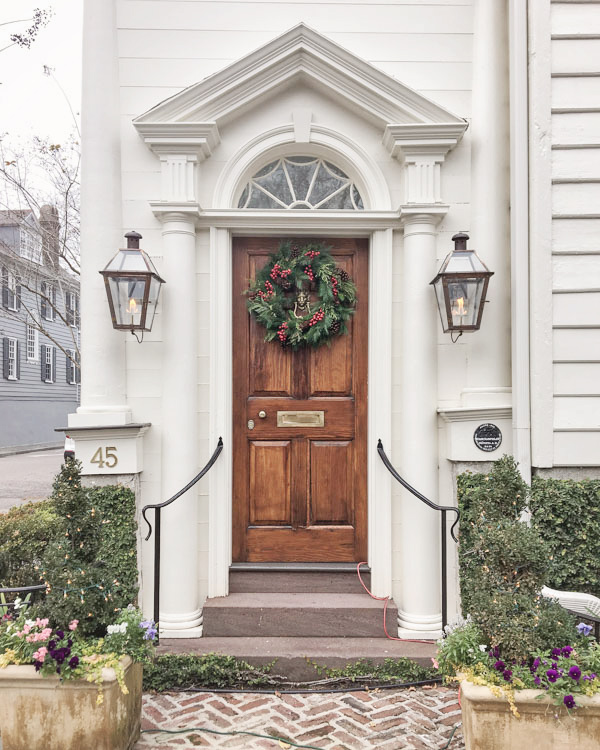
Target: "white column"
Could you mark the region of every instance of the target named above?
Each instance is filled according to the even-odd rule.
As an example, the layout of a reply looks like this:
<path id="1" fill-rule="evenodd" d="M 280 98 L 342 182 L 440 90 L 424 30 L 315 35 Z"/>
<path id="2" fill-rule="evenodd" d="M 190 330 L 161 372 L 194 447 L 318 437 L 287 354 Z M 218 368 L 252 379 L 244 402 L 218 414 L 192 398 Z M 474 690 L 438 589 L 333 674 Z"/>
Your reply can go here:
<path id="1" fill-rule="evenodd" d="M 195 229 L 193 218 L 183 213 L 167 212 L 161 216 L 163 223 L 163 266 L 166 282 L 162 297 L 163 335 L 163 409 L 162 432 L 162 498 L 167 499 L 184 487 L 201 468 L 198 453 L 197 428 L 198 415 L 197 402 L 197 339 Z M 195 486 L 162 512 L 160 622 L 162 631 L 185 635 L 200 634 L 193 631 L 201 622 L 198 577 L 197 487 Z"/>
<path id="2" fill-rule="evenodd" d="M 119 248 L 124 246 L 121 207 L 121 172 L 120 155 L 118 51 L 114 0 L 86 0 L 84 8 L 83 63 L 81 227 L 81 303 L 82 321 L 81 340 L 82 352 L 81 405 L 75 414 L 69 416 L 69 424 L 73 426 L 125 424 L 131 421 L 131 413 L 126 404 L 126 378 L 125 333 L 113 330 L 103 280 L 99 273 Z"/>
<path id="3" fill-rule="evenodd" d="M 472 217 L 469 247 L 473 247 L 494 274 L 490 282 L 480 333 L 469 336 L 468 386 L 463 393 L 463 404 L 483 407 L 510 404 L 511 365 L 510 244 L 509 199 L 509 131 L 507 13 L 505 0 L 476 0 L 474 8 L 473 88 L 472 95 L 473 104 L 471 129 L 472 167 L 471 207 Z"/>
<path id="4" fill-rule="evenodd" d="M 430 283 L 436 272 L 436 232 L 437 216 L 416 213 L 405 218 L 402 272 L 402 336 L 401 455 L 396 463 L 400 474 L 421 493 L 435 502 L 438 494 L 437 403 L 437 309 Z M 401 548 L 402 584 L 399 605 L 399 624 L 402 634 L 438 635 L 441 625 L 440 576 L 440 525 L 439 514 L 426 506 L 406 490 L 401 495 Z"/>

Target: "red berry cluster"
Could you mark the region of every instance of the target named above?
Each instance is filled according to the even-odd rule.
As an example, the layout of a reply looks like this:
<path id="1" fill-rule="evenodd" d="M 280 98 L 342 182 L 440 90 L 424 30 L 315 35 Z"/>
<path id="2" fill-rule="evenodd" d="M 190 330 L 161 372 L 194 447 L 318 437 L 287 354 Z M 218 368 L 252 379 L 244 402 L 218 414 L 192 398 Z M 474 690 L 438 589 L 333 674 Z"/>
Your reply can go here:
<path id="1" fill-rule="evenodd" d="M 258 291 L 258 295 L 261 299 L 265 300 L 266 299 L 270 299 L 274 294 L 273 286 L 270 281 L 266 280 L 264 283 L 265 288 L 267 291 L 266 293 L 261 290 Z"/>
<path id="2" fill-rule="evenodd" d="M 310 258 L 311 259 L 313 259 L 317 257 L 321 254 L 320 251 L 316 251 L 310 250 L 311 251 L 307 251 L 304 255 Z"/>
<path id="3" fill-rule="evenodd" d="M 314 274 L 311 265 L 307 265 L 304 270 L 305 273 L 310 280 L 310 281 L 314 281 Z"/>
<path id="4" fill-rule="evenodd" d="M 277 334 L 277 335 L 279 339 L 282 344 L 286 341 L 288 333 L 287 330 L 288 326 L 287 322 L 283 322 L 279 328 Z"/>
<path id="5" fill-rule="evenodd" d="M 338 291 L 337 287 L 339 282 L 336 276 L 332 276 L 331 279 L 332 289 L 332 293 L 335 299 L 338 297 Z"/>
<path id="6" fill-rule="evenodd" d="M 322 308 L 319 308 L 319 310 L 313 314 L 313 315 L 309 322 L 309 326 L 311 327 L 315 325 L 319 322 L 323 320 L 324 316 L 324 312 Z"/>
<path id="7" fill-rule="evenodd" d="M 284 278 L 289 277 L 291 273 L 291 269 L 282 269 L 279 263 L 275 263 L 271 271 L 270 276 L 274 280 L 279 277 Z"/>

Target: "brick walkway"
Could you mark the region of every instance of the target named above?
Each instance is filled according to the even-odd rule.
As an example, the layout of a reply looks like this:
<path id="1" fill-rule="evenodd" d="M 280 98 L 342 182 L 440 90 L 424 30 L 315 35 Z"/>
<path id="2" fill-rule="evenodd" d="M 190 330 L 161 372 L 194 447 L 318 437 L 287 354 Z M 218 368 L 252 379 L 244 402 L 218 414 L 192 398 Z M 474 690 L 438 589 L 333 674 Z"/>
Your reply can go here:
<path id="1" fill-rule="evenodd" d="M 142 729 L 158 728 L 171 729 L 198 727 L 222 731 L 235 730 L 288 738 L 299 744 L 309 745 L 325 750 L 366 750 L 373 747 L 388 750 L 445 749 L 453 729 L 461 720 L 456 691 L 448 688 L 428 688 L 340 693 L 291 695 L 191 693 L 176 693 L 157 695 L 144 694 L 142 721 Z M 289 747 L 279 742 L 245 735 L 231 736 L 191 732 L 183 735 L 143 734 L 134 750 L 147 750 L 151 748 L 244 748 L 248 750 Z M 452 738 L 448 750 L 464 750 L 460 726 Z"/>

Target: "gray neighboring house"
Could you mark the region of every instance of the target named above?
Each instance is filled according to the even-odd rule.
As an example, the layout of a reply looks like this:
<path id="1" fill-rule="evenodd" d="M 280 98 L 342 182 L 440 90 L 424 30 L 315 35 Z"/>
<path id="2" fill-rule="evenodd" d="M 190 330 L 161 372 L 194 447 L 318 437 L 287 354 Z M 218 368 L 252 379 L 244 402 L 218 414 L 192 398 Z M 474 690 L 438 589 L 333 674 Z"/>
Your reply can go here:
<path id="1" fill-rule="evenodd" d="M 59 445 L 63 440 L 54 429 L 67 423 L 67 415 L 75 411 L 79 402 L 80 379 L 79 356 L 79 278 L 63 269 L 59 262 L 59 224 L 56 208 L 43 205 L 38 218 L 31 210 L 0 211 L 0 277 L 1 289 L 0 314 L 0 453 Z"/>

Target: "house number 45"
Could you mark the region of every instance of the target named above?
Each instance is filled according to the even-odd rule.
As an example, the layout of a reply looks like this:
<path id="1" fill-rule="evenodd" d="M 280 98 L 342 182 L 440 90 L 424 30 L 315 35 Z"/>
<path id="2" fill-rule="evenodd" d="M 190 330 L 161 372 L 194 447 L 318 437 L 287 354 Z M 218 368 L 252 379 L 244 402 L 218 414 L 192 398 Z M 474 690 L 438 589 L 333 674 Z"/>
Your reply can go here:
<path id="1" fill-rule="evenodd" d="M 99 447 L 90 460 L 91 463 L 98 464 L 99 468 L 112 468 L 116 467 L 118 463 L 117 448 L 113 446 L 104 448 Z"/>

